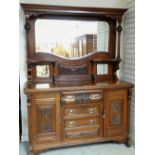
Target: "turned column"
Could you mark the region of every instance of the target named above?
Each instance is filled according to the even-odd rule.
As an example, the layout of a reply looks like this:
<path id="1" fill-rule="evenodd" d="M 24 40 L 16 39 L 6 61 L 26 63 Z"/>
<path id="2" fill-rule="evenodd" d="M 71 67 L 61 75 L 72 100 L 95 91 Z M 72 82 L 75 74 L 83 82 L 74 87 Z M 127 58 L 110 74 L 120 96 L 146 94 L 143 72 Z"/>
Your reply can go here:
<path id="1" fill-rule="evenodd" d="M 118 32 L 117 39 L 117 51 L 116 60 L 117 60 L 114 65 L 114 79 L 117 80 L 118 80 L 117 74 L 116 73 L 118 69 L 119 71 L 119 65 L 121 61 L 120 55 L 121 43 L 121 36 L 122 28 L 121 24 L 122 20 L 122 17 L 118 17 L 117 20 L 117 24 L 118 22 L 117 27 L 117 34 Z"/>
<path id="2" fill-rule="evenodd" d="M 117 28 L 118 36 L 117 40 L 118 38 L 117 43 L 117 59 L 120 59 L 120 55 L 121 41 L 121 36 L 122 28 L 121 24 L 122 20 L 122 17 L 119 17 L 117 20 L 118 24 Z"/>

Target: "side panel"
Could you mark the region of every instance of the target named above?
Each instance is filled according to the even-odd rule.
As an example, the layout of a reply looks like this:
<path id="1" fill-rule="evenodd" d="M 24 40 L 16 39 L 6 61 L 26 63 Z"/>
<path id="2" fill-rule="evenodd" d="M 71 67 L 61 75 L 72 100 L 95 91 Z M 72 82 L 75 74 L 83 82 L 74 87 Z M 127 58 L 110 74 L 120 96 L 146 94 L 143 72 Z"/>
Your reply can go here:
<path id="1" fill-rule="evenodd" d="M 105 110 L 106 115 L 104 125 L 105 123 L 105 130 L 104 128 L 105 137 L 121 136 L 127 136 L 128 128 L 127 130 L 128 124 L 127 126 L 128 120 L 128 105 L 127 90 L 116 90 L 114 91 L 107 91 L 105 94 L 105 106 L 106 112 Z"/>

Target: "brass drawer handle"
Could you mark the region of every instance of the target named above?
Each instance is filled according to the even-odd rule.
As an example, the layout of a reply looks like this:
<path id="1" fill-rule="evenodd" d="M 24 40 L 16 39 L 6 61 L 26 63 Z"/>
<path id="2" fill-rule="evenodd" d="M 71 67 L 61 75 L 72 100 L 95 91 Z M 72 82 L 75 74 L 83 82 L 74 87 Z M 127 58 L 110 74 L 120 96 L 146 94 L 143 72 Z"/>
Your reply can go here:
<path id="1" fill-rule="evenodd" d="M 75 100 L 75 96 L 70 96 L 72 95 L 68 96 L 65 96 L 64 99 L 65 102 L 74 102 Z"/>
<path id="2" fill-rule="evenodd" d="M 76 121 L 70 121 L 68 124 L 68 128 L 72 128 L 77 126 L 77 125 Z"/>
<path id="3" fill-rule="evenodd" d="M 93 100 L 98 100 L 102 98 L 102 95 L 100 94 L 90 94 L 90 99 Z"/>
<path id="4" fill-rule="evenodd" d="M 96 113 L 96 108 L 88 108 L 88 112 L 89 114 L 93 114 Z"/>
<path id="5" fill-rule="evenodd" d="M 72 115 L 76 114 L 76 109 L 69 109 L 68 114 L 68 115 Z"/>
<path id="6" fill-rule="evenodd" d="M 92 120 L 88 121 L 88 124 L 91 125 L 96 125 L 96 120 Z"/>

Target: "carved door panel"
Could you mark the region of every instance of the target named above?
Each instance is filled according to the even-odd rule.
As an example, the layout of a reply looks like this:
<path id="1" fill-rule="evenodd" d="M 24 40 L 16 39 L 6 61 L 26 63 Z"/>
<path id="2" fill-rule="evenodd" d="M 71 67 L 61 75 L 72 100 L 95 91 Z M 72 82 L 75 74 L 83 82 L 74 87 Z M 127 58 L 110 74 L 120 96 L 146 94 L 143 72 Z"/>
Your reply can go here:
<path id="1" fill-rule="evenodd" d="M 128 114 L 127 103 L 128 105 L 127 98 L 127 91 L 125 90 L 117 90 L 119 91 L 107 92 L 105 96 L 106 96 L 105 103 L 106 110 L 105 127 L 105 131 L 104 129 L 105 136 L 109 137 L 112 136 L 116 136 L 123 135 L 127 134 L 127 118 Z"/>
<path id="2" fill-rule="evenodd" d="M 50 143 L 55 142 L 53 143 L 59 142 L 60 136 L 60 124 L 59 126 L 60 120 L 60 112 L 59 114 L 60 108 L 59 96 L 56 94 L 50 94 L 45 93 L 47 94 L 34 95 L 33 100 L 33 115 L 32 113 L 34 122 L 32 122 L 34 127 L 33 130 L 33 135 L 34 143 L 46 143 L 44 142 Z"/>

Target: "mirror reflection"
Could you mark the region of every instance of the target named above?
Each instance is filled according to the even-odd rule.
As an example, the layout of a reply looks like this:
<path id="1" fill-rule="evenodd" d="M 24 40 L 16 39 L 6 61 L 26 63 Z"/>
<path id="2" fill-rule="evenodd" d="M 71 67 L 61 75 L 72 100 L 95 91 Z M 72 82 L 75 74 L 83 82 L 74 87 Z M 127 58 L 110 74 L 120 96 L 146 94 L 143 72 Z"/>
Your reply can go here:
<path id="1" fill-rule="evenodd" d="M 36 77 L 41 78 L 45 78 L 49 77 L 49 66 L 47 65 L 37 65 L 36 68 Z"/>
<path id="2" fill-rule="evenodd" d="M 108 73 L 108 64 L 97 64 L 97 75 L 107 75 Z"/>
<path id="3" fill-rule="evenodd" d="M 38 52 L 53 53 L 60 56 L 70 58 L 76 58 L 84 56 L 92 52 L 103 51 L 108 53 L 109 27 L 107 22 L 99 21 L 89 21 L 67 20 L 59 20 L 51 19 L 53 20 L 44 19 L 40 19 L 36 21 L 35 26 L 35 34 L 36 52 Z"/>

